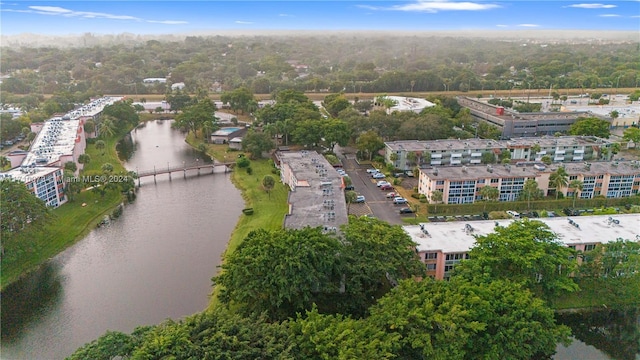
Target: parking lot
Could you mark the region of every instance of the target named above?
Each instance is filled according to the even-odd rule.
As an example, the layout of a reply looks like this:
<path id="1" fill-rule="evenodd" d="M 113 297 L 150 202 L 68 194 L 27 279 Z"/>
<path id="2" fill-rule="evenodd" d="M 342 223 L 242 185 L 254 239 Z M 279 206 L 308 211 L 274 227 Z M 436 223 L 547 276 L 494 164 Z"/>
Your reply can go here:
<path id="1" fill-rule="evenodd" d="M 342 159 L 344 168 L 351 180 L 357 194 L 365 196 L 366 201 L 363 203 L 354 203 L 349 205 L 349 214 L 360 216 L 369 215 L 392 224 L 403 224 L 401 216 L 406 217 L 414 216 L 414 214 L 406 214 L 400 215 L 400 209 L 411 206 L 407 204 L 403 204 L 393 205 L 393 198 L 387 198 L 386 195 L 395 190 L 382 190 L 376 185 L 379 180 L 385 180 L 393 184 L 393 178 L 388 177 L 384 179 L 374 179 L 371 174 L 366 171 L 370 166 L 362 166 L 357 163 L 353 157 L 348 155 L 347 157 Z M 403 183 L 406 182 L 417 182 L 417 179 L 404 179 Z M 414 188 L 411 185 L 410 189 Z"/>

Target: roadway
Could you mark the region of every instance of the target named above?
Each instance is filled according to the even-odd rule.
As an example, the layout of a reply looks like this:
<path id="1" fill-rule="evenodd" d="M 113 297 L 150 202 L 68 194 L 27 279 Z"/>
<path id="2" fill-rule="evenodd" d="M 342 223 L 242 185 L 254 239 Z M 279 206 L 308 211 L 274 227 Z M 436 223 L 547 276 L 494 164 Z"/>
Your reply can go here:
<path id="1" fill-rule="evenodd" d="M 336 146 L 336 153 L 342 162 L 344 169 L 351 179 L 356 193 L 365 196 L 365 203 L 355 203 L 349 205 L 349 214 L 360 216 L 372 216 L 393 225 L 400 225 L 404 224 L 399 213 L 399 209 L 409 205 L 394 205 L 391 199 L 386 199 L 386 194 L 392 190 L 381 191 L 376 184 L 378 180 L 372 178 L 366 170 L 370 166 L 363 166 L 357 163 L 355 159 L 355 154 L 349 153 L 347 151 L 343 154 L 344 149 Z M 393 179 L 384 179 L 391 183 Z M 404 216 L 414 216 L 413 214 L 401 215 Z"/>

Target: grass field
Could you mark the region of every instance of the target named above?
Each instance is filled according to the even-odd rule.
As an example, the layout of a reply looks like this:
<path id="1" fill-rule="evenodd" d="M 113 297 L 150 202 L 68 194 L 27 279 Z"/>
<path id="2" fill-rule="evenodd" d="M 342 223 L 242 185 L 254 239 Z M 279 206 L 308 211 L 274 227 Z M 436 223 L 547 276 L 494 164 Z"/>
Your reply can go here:
<path id="1" fill-rule="evenodd" d="M 77 195 L 73 201 L 68 202 L 57 208 L 51 210 L 53 219 L 39 229 L 32 229 L 12 239 L 3 239 L 4 253 L 1 264 L 0 289 L 4 289 L 25 274 L 35 269 L 49 259 L 79 240 L 98 224 L 109 213 L 124 200 L 120 191 L 110 190 L 103 197 L 91 191 L 84 191 Z M 115 147 L 120 137 L 115 137 L 105 140 L 106 145 L 104 151 L 96 149 L 94 144 L 88 144 L 85 152 L 91 157 L 91 162 L 85 166 L 84 173 L 96 173 L 101 172 L 102 163 L 109 162 L 114 166 L 114 173 L 126 170 L 118 159 Z"/>

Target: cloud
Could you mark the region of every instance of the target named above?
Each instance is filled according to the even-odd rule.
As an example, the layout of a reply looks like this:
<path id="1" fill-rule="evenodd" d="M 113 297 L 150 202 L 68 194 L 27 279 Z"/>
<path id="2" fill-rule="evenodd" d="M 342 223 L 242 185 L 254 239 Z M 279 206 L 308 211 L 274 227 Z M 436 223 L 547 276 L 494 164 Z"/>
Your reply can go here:
<path id="1" fill-rule="evenodd" d="M 238 24 L 254 24 L 254 22 L 244 21 L 236 20 L 235 23 Z"/>
<path id="2" fill-rule="evenodd" d="M 538 27 L 541 25 L 535 24 L 528 24 L 524 23 L 526 24 L 519 24 L 516 26 L 521 27 Z"/>
<path id="3" fill-rule="evenodd" d="M 498 27 L 505 28 L 509 26 L 507 25 L 501 24 L 497 24 L 496 27 Z"/>
<path id="4" fill-rule="evenodd" d="M 617 14 L 603 14 L 599 15 L 599 17 L 621 17 L 621 15 Z"/>
<path id="5" fill-rule="evenodd" d="M 119 20 L 132 21 L 164 24 L 171 25 L 187 24 L 189 22 L 174 20 L 146 20 L 138 17 L 126 15 L 120 15 L 108 13 L 97 12 L 77 11 L 55 6 L 30 6 L 25 10 L 2 9 L 2 11 L 25 13 L 29 13 L 53 16 L 72 17 L 90 19 L 94 19 L 98 18 L 102 19 Z"/>
<path id="6" fill-rule="evenodd" d="M 284 13 L 281 13 L 277 15 L 280 17 L 294 17 L 293 15 Z"/>
<path id="7" fill-rule="evenodd" d="M 566 6 L 567 7 L 577 8 L 590 9 L 605 9 L 614 8 L 618 6 L 616 5 L 610 4 L 590 3 L 584 3 L 580 4 L 574 4 Z"/>
<path id="8" fill-rule="evenodd" d="M 355 5 L 358 7 L 371 10 L 388 10 L 414 12 L 421 12 L 436 13 L 440 11 L 475 11 L 488 10 L 501 7 L 500 5 L 494 4 L 474 2 L 465 1 L 459 2 L 444 0 L 418 0 L 417 2 L 401 5 L 395 5 L 391 7 L 380 7 L 368 5 Z"/>

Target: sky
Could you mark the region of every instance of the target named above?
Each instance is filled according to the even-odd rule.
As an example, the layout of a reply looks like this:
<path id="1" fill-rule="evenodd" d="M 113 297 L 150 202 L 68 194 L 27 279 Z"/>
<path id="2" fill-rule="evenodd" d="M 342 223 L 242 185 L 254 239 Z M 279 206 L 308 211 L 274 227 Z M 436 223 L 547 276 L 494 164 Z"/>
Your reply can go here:
<path id="1" fill-rule="evenodd" d="M 370 1 L 349 0 L 309 1 L 272 0 L 250 1 L 226 1 L 210 0 L 188 1 L 149 0 L 143 1 L 98 1 L 94 0 L 76 1 L 0 1 L 0 30 L 3 35 L 30 33 L 50 35 L 89 34 L 117 34 L 126 32 L 137 34 L 185 34 L 200 31 L 224 30 L 353 30 L 438 31 L 467 30 L 496 30 L 509 31 L 526 29 L 553 30 L 613 30 L 640 31 L 640 0 L 612 1 L 561 1 L 549 0 L 527 1 L 444 0 Z"/>

